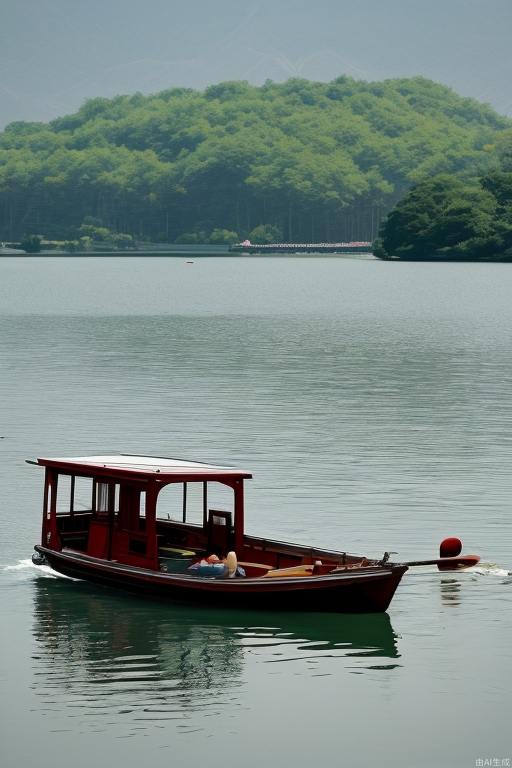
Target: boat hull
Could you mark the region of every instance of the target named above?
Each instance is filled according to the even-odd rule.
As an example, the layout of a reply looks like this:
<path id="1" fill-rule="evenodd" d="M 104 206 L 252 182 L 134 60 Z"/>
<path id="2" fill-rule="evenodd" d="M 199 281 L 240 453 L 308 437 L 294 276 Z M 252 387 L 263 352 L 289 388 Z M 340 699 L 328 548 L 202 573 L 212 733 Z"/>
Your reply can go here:
<path id="1" fill-rule="evenodd" d="M 407 566 L 391 564 L 361 568 L 353 568 L 322 576 L 271 578 L 262 577 L 252 578 L 218 579 L 200 578 L 183 574 L 163 573 L 95 558 L 69 550 L 57 551 L 41 546 L 35 546 L 36 551 L 43 555 L 52 568 L 63 575 L 174 602 L 200 603 L 224 607 L 345 613 L 365 613 L 386 611 Z"/>

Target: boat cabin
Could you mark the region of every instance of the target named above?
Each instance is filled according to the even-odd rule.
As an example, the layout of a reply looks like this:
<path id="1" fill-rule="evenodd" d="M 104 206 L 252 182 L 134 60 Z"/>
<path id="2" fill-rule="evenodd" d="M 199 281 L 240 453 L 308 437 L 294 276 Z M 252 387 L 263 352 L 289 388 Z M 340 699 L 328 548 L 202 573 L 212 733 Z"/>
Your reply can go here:
<path id="1" fill-rule="evenodd" d="M 39 458 L 37 463 L 46 467 L 43 506 L 42 545 L 57 550 L 72 549 L 94 557 L 158 571 L 166 561 L 185 559 L 183 554 L 214 553 L 221 557 L 231 550 L 243 551 L 244 547 L 244 480 L 253 476 L 248 472 L 227 467 L 168 458 L 122 455 L 68 458 Z"/>

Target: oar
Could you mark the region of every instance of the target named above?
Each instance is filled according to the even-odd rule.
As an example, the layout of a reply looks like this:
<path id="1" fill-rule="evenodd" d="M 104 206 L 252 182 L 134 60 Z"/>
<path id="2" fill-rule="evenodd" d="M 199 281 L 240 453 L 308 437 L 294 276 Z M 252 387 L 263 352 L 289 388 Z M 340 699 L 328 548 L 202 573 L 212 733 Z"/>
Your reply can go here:
<path id="1" fill-rule="evenodd" d="M 462 548 L 462 544 L 461 540 L 455 537 L 450 537 L 443 540 L 440 545 L 440 557 L 435 559 L 412 561 L 405 562 L 404 564 L 410 567 L 433 565 L 437 566 L 439 570 L 457 570 L 471 567 L 475 565 L 480 561 L 480 557 L 476 555 L 461 555 Z"/>
<path id="2" fill-rule="evenodd" d="M 474 555 L 465 555 L 456 557 L 414 561 L 407 561 L 403 563 L 409 567 L 436 565 L 439 570 L 458 570 L 471 567 L 477 564 L 480 560 L 480 556 Z"/>

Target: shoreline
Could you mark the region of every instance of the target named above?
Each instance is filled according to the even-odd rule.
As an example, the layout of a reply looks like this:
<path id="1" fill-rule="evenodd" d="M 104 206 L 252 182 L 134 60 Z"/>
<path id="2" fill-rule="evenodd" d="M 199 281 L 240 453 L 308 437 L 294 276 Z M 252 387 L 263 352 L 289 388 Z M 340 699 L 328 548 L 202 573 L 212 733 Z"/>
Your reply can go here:
<path id="1" fill-rule="evenodd" d="M 341 253 L 335 252 L 325 253 L 305 252 L 301 253 L 281 252 L 251 254 L 245 253 L 236 253 L 225 251 L 210 252 L 178 251 L 149 251 L 127 252 L 112 251 L 114 252 L 81 252 L 73 253 L 51 252 L 29 253 L 0 253 L 0 262 L 9 259 L 43 259 L 56 258 L 66 260 L 80 259 L 143 258 L 184 258 L 188 261 L 192 259 L 225 258 L 236 260 L 245 259 L 251 260 L 299 259 L 331 259 L 369 261 L 398 265 L 415 263 L 422 264 L 512 264 L 512 259 L 445 258 L 401 259 L 382 259 L 371 253 Z"/>

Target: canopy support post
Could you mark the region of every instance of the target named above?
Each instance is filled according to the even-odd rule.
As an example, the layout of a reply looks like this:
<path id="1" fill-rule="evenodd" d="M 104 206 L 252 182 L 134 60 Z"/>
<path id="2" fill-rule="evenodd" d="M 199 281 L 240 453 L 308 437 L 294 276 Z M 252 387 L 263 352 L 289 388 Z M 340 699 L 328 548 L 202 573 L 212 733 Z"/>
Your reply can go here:
<path id="1" fill-rule="evenodd" d="M 182 518 L 182 522 L 185 523 L 186 522 L 187 504 L 187 482 L 183 482 L 183 501 Z"/>
<path id="2" fill-rule="evenodd" d="M 243 552 L 244 546 L 244 488 L 242 480 L 236 480 L 233 487 L 234 491 L 234 507 L 235 511 L 234 522 L 234 543 L 237 556 L 240 558 Z"/>
<path id="3" fill-rule="evenodd" d="M 158 547 L 156 521 L 156 511 L 157 499 L 160 488 L 155 482 L 149 482 L 146 491 L 146 537 L 147 557 L 155 570 L 158 570 Z"/>

